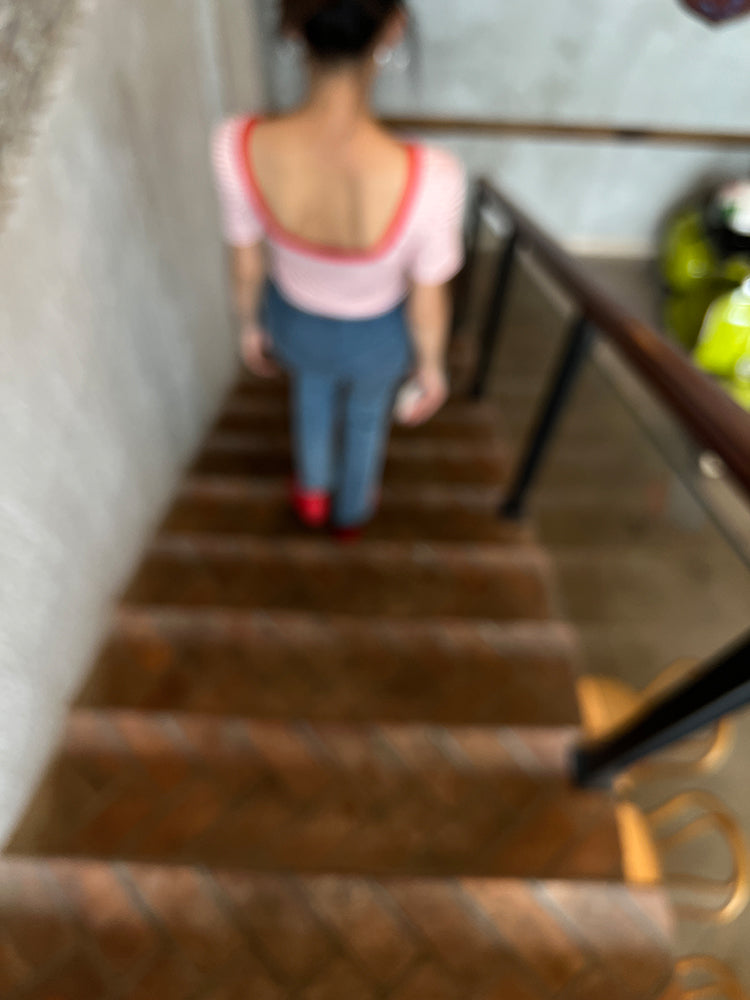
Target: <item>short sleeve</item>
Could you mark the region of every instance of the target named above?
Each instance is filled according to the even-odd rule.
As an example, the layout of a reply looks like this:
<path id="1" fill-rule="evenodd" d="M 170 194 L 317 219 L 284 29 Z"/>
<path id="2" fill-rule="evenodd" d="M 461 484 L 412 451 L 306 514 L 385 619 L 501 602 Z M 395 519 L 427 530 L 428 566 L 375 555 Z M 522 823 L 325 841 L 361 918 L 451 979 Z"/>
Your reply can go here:
<path id="1" fill-rule="evenodd" d="M 420 221 L 410 277 L 416 284 L 435 285 L 442 284 L 452 279 L 461 269 L 464 259 L 464 240 L 463 227 L 467 186 L 465 169 L 457 159 L 445 152 L 432 149 L 429 156 L 423 201 L 420 210 Z"/>
<path id="2" fill-rule="evenodd" d="M 233 246 L 248 246 L 258 244 L 264 237 L 264 226 L 252 200 L 243 172 L 242 159 L 244 152 L 242 148 L 243 137 L 246 133 L 246 120 L 234 118 L 222 122 L 215 130 L 212 137 L 211 149 L 215 183 L 219 206 L 221 230 L 226 242 Z"/>

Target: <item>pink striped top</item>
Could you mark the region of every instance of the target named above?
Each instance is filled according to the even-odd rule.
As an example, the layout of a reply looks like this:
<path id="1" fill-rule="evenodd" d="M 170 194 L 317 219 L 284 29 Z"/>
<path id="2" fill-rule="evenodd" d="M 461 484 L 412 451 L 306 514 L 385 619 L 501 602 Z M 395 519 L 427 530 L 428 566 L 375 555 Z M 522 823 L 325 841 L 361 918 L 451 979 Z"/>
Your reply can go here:
<path id="1" fill-rule="evenodd" d="M 408 147 L 410 159 L 409 179 L 402 202 L 390 227 L 377 246 L 366 251 L 350 252 L 305 241 L 286 231 L 274 217 L 259 188 L 249 157 L 250 136 L 257 118 L 229 118 L 216 129 L 211 143 L 223 234 L 230 246 L 249 246 L 264 241 L 268 249 L 270 274 L 280 291 L 296 307 L 318 315 L 350 319 L 369 318 L 392 310 L 405 298 L 412 283 L 432 285 L 449 281 L 463 264 L 462 226 L 466 189 L 465 170 L 453 156 L 439 149 L 415 144 Z"/>

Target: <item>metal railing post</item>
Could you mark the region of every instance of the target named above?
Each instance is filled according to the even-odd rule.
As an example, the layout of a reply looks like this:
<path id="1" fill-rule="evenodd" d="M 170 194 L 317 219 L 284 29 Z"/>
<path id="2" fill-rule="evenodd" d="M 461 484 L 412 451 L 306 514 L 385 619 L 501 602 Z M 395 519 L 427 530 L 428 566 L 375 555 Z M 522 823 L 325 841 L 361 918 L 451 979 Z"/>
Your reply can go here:
<path id="1" fill-rule="evenodd" d="M 575 780 L 581 787 L 605 786 L 618 773 L 646 756 L 658 751 L 745 706 L 750 704 L 750 632 L 733 646 L 722 652 L 699 674 L 649 707 L 636 719 L 602 740 L 585 743 L 575 751 L 573 765 Z"/>
<path id="2" fill-rule="evenodd" d="M 557 423 L 571 391 L 578 373 L 587 355 L 595 334 L 594 328 L 585 317 L 580 317 L 573 323 L 561 358 L 519 466 L 500 510 L 501 516 L 511 519 L 519 518 L 523 513 L 527 495 L 546 452 Z"/>
<path id="3" fill-rule="evenodd" d="M 511 231 L 507 242 L 501 253 L 491 298 L 482 331 L 475 374 L 470 390 L 470 397 L 477 400 L 483 398 L 499 339 L 500 327 L 504 312 L 518 243 L 518 230 L 514 227 Z"/>
<path id="4" fill-rule="evenodd" d="M 465 245 L 465 262 L 457 282 L 455 294 L 451 331 L 451 339 L 454 339 L 465 322 L 467 317 L 478 253 L 482 217 L 486 202 L 486 190 L 482 182 L 476 184 L 468 217 Z"/>

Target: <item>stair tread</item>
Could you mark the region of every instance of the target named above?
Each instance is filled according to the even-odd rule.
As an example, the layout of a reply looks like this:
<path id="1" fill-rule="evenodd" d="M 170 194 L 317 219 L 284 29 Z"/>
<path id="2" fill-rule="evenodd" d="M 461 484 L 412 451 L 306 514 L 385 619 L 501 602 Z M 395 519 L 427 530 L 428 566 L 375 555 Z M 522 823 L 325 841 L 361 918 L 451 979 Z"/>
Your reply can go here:
<path id="1" fill-rule="evenodd" d="M 476 443 L 415 439 L 396 438 L 389 446 L 385 467 L 385 483 L 451 481 L 471 483 L 501 483 L 508 473 L 508 455 L 497 442 Z M 258 476 L 275 476 L 292 474 L 291 450 L 287 434 L 259 432 L 253 433 L 213 433 L 204 443 L 191 468 L 192 473 Z"/>
<path id="2" fill-rule="evenodd" d="M 503 520 L 496 515 L 500 495 L 495 488 L 479 489 L 464 486 L 433 488 L 423 485 L 384 488 L 379 509 L 373 521 L 367 528 L 367 537 L 385 540 L 425 540 L 467 542 L 520 542 L 533 540 L 533 533 L 528 523 Z M 252 534 L 267 536 L 310 535 L 295 518 L 288 503 L 289 489 L 288 481 L 282 478 L 258 479 L 227 476 L 191 476 L 183 485 L 162 525 L 162 530 L 168 533 L 193 532 Z"/>
<path id="3" fill-rule="evenodd" d="M 423 457 L 427 459 L 434 459 L 444 456 L 460 457 L 465 456 L 477 457 L 494 456 L 507 450 L 500 441 L 448 441 L 423 437 L 413 430 L 412 435 L 396 438 L 389 443 L 389 453 L 403 458 Z M 290 436 L 282 431 L 269 431 L 265 429 L 216 431 L 208 435 L 203 444 L 203 450 L 222 449 L 229 451 L 273 451 L 288 450 L 290 446 Z"/>
<path id="4" fill-rule="evenodd" d="M 569 759 L 578 730 L 572 727 L 451 727 L 421 724 L 315 724 L 169 713 L 76 709 L 70 716 L 61 749 L 10 847 L 14 852 L 140 860 L 171 860 L 264 870 L 381 874 L 454 875 L 621 879 L 622 873 L 614 802 L 608 793 L 572 788 L 568 774 Z"/>
<path id="5" fill-rule="evenodd" d="M 12 956 L 0 973 L 0 989 L 19 1000 L 51 996 L 151 1000 L 155 996 L 217 1000 L 309 1000 L 310 996 L 334 1000 L 481 1000 L 502 996 L 504 1000 L 585 1000 L 606 995 L 609 1000 L 655 1000 L 670 983 L 672 964 L 668 942 L 670 922 L 659 892 L 608 884 L 479 879 L 445 880 L 278 876 L 203 868 L 20 858 L 0 860 L 0 909 L 4 943 Z"/>
<path id="6" fill-rule="evenodd" d="M 419 439 L 457 441 L 466 440 L 475 442 L 498 440 L 502 422 L 496 406 L 489 404 L 479 404 L 453 400 L 426 424 L 416 428 L 395 424 L 392 429 L 392 441 Z M 215 421 L 213 431 L 287 430 L 289 422 L 289 407 L 287 398 L 276 396 L 264 397 L 240 396 L 229 401 Z"/>
<path id="7" fill-rule="evenodd" d="M 228 535 L 179 534 L 159 536 L 148 551 L 125 597 L 125 604 L 174 604 L 307 609 L 311 611 L 403 617 L 428 615 L 502 619 L 549 618 L 552 604 L 549 564 L 544 552 L 532 545 L 465 544 L 437 542 L 362 541 L 352 546 L 334 545 L 326 538 L 262 538 Z"/>
<path id="8" fill-rule="evenodd" d="M 340 720 L 431 721 L 447 723 L 564 724 L 579 721 L 572 677 L 579 652 L 571 629 L 553 621 L 503 623 L 449 619 L 401 620 L 331 616 L 278 611 L 251 612 L 149 607 L 122 610 L 81 698 L 82 704 L 217 712 L 233 711 L 255 716 Z"/>
<path id="9" fill-rule="evenodd" d="M 517 457 L 528 438 L 528 427 L 518 433 L 508 432 L 477 442 L 471 437 L 461 440 L 446 440 L 436 437 L 395 435 L 389 446 L 384 481 L 386 486 L 460 484 L 478 488 L 491 487 L 501 491 L 514 470 Z M 631 453 L 614 452 L 606 441 L 590 444 L 560 441 L 540 472 L 537 494 L 540 498 L 551 491 L 574 491 L 591 480 L 592 468 L 596 469 L 599 484 L 611 492 L 618 486 L 620 495 L 636 491 L 654 494 L 663 488 L 665 469 L 656 457 L 647 462 L 639 449 Z M 288 434 L 260 429 L 252 431 L 221 431 L 209 435 L 191 466 L 190 474 L 262 478 L 292 476 L 292 462 Z"/>
<path id="10" fill-rule="evenodd" d="M 380 496 L 382 506 L 402 507 L 416 510 L 456 506 L 481 514 L 495 513 L 501 494 L 495 484 L 483 484 L 437 483 L 404 484 L 384 483 Z M 245 478 L 218 474 L 192 474 L 187 476 L 178 487 L 177 496 L 188 498 L 215 498 L 238 501 L 255 499 L 287 503 L 289 495 L 289 480 L 284 477 Z"/>

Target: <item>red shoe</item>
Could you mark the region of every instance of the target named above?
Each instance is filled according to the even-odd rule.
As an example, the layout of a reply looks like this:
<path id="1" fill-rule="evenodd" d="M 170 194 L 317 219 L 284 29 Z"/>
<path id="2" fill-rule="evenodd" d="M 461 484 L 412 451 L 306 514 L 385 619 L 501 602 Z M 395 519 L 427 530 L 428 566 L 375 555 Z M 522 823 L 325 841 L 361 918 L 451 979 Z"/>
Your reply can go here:
<path id="1" fill-rule="evenodd" d="M 363 527 L 338 527 L 333 529 L 333 537 L 339 542 L 343 544 L 351 544 L 360 540 L 365 532 Z"/>
<path id="2" fill-rule="evenodd" d="M 302 523 L 311 528 L 321 528 L 329 521 L 331 505 L 330 495 L 323 491 L 306 491 L 294 486 L 292 498 L 293 507 L 296 514 Z"/>

